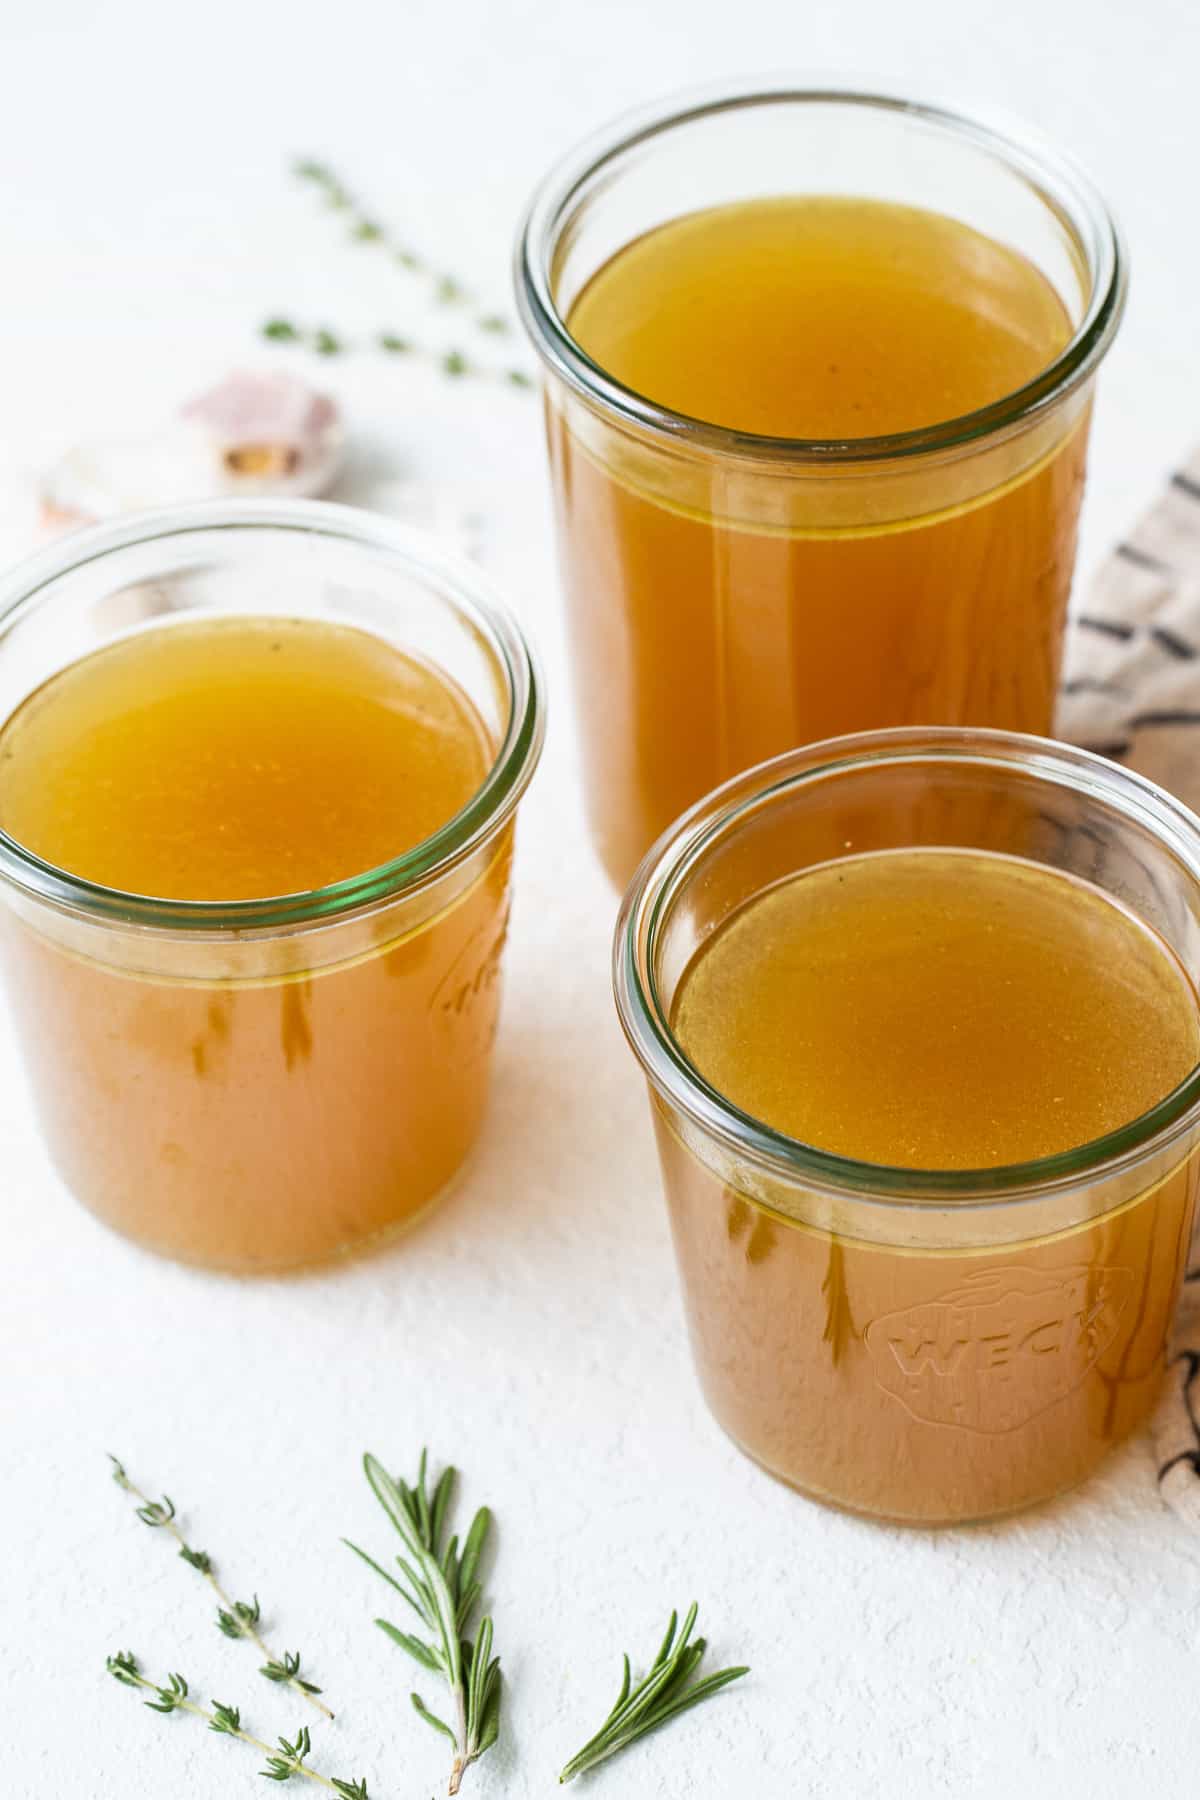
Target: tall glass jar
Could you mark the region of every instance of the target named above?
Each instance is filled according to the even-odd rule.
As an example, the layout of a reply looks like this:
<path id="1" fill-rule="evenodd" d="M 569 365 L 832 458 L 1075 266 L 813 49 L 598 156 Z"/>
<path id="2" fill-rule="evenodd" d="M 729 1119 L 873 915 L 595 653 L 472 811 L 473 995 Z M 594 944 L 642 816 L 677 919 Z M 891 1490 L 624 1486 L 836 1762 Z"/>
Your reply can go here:
<path id="1" fill-rule="evenodd" d="M 841 739 L 779 758 L 727 784 L 678 823 L 648 854 L 623 904 L 615 941 L 615 989 L 621 1021 L 648 1083 L 695 1361 L 712 1413 L 748 1455 L 813 1498 L 897 1522 L 948 1523 L 1004 1513 L 1072 1487 L 1148 1415 L 1160 1385 L 1168 1333 L 1190 1240 L 1200 1168 L 1200 1068 L 1146 1115 L 1092 1143 L 1019 1166 L 932 1172 L 858 1162 L 789 1139 L 739 1110 L 698 1075 L 670 1028 L 674 995 L 698 947 L 736 910 L 786 876 L 849 856 L 934 844 L 1013 855 L 1094 883 L 1160 935 L 1194 984 L 1200 983 L 1200 820 L 1150 783 L 1086 753 L 1015 734 L 914 728 Z"/>
<path id="2" fill-rule="evenodd" d="M 1093 377 L 1122 316 L 1127 270 L 1117 231 L 1099 195 L 1075 166 L 1033 136 L 888 94 L 783 86 L 721 90 L 675 100 L 623 121 L 568 154 L 535 195 L 517 247 L 517 293 L 525 324 L 544 365 L 547 428 L 592 832 L 602 863 L 621 887 L 650 843 L 683 808 L 736 772 L 791 747 L 839 733 L 921 722 L 1051 731 L 1083 480 Z M 1070 341 L 1031 381 L 976 411 L 882 437 L 808 441 L 754 435 L 670 410 L 597 365 L 572 334 L 572 311 L 594 277 L 630 246 L 670 220 L 734 202 L 814 193 L 885 200 L 947 216 L 1023 256 L 1061 299 Z"/>
<path id="3" fill-rule="evenodd" d="M 46 863 L 0 832 L 0 945 L 19 1039 L 50 1154 L 68 1186 L 98 1217 L 146 1246 L 182 1260 L 247 1272 L 306 1264 L 407 1224 L 447 1185 L 471 1149 L 482 1123 L 507 921 L 515 809 L 538 760 L 544 730 L 541 687 L 526 642 L 475 572 L 416 535 L 356 509 L 305 503 L 216 503 L 139 516 L 65 538 L 0 581 L 0 720 L 64 666 L 131 633 L 168 630 L 177 622 L 265 613 L 361 628 L 446 673 L 475 708 L 495 753 L 480 790 L 432 836 L 384 865 L 320 890 L 229 903 L 164 900 L 106 889 Z"/>

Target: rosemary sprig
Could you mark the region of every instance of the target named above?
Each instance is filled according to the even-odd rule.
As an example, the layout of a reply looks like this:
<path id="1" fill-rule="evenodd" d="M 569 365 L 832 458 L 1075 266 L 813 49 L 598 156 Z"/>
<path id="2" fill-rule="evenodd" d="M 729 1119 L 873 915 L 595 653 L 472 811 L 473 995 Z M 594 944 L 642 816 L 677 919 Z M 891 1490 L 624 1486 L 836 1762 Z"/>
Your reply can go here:
<path id="1" fill-rule="evenodd" d="M 152 1710 L 167 1716 L 182 1711 L 206 1721 L 211 1731 L 237 1739 L 255 1749 L 266 1758 L 266 1765 L 259 1773 L 275 1782 L 284 1782 L 298 1776 L 318 1784 L 346 1800 L 370 1800 L 365 1780 L 350 1781 L 327 1776 L 310 1766 L 307 1760 L 311 1749 L 308 1729 L 301 1726 L 294 1741 L 279 1737 L 274 1747 L 242 1727 L 239 1708 L 214 1701 L 210 1709 L 190 1698 L 187 1678 L 176 1672 L 170 1673 L 164 1686 L 144 1676 L 133 1654 L 125 1650 L 107 1658 L 107 1671 L 122 1684 L 155 1695 L 144 1703 Z"/>
<path id="2" fill-rule="evenodd" d="M 623 1657 L 623 1675 L 617 1700 L 601 1728 L 564 1767 L 558 1779 L 564 1784 L 622 1751 L 630 1745 L 749 1672 L 745 1666 L 729 1668 L 693 1681 L 708 1645 L 702 1636 L 690 1642 L 698 1608 L 693 1602 L 679 1631 L 677 1614 L 672 1612 L 667 1631 L 649 1672 L 636 1687 L 632 1687 L 629 1655 Z"/>
<path id="3" fill-rule="evenodd" d="M 407 273 L 424 278 L 432 288 L 434 297 L 440 305 L 465 307 L 473 302 L 467 285 L 453 274 L 430 265 L 409 242 L 403 241 L 365 212 L 350 190 L 327 164 L 312 158 L 299 158 L 293 164 L 293 173 L 297 179 L 317 190 L 332 209 L 345 215 L 351 239 L 356 243 L 376 245 Z M 491 335 L 506 336 L 512 327 L 503 315 L 475 310 L 471 317 L 476 328 Z"/>
<path id="4" fill-rule="evenodd" d="M 402 1579 L 397 1579 L 354 1543 L 347 1546 L 404 1598 L 428 1632 L 430 1641 L 411 1635 L 385 1619 L 376 1619 L 377 1626 L 426 1670 L 443 1678 L 451 1694 L 454 1726 L 433 1713 L 417 1693 L 410 1694 L 416 1712 L 455 1747 L 447 1794 L 457 1795 L 465 1771 L 493 1745 L 498 1735 L 501 1700 L 500 1661 L 492 1656 L 493 1626 L 490 1616 L 482 1617 L 473 1641 L 467 1633 L 482 1591 L 477 1572 L 492 1520 L 487 1508 L 479 1508 L 460 1550 L 457 1535 L 446 1541 L 447 1519 L 457 1472 L 445 1467 L 431 1494 L 427 1484 L 427 1452 L 422 1452 L 415 1487 L 391 1477 L 374 1456 L 366 1454 L 363 1465 L 369 1485 L 404 1544 L 405 1552 L 395 1558 Z"/>
<path id="5" fill-rule="evenodd" d="M 468 376 L 476 379 L 489 380 L 520 389 L 529 389 L 534 386 L 533 377 L 517 366 L 502 366 L 476 360 L 459 348 L 439 349 L 419 343 L 410 336 L 387 330 L 365 338 L 354 338 L 324 326 L 307 325 L 285 316 L 274 316 L 260 326 L 261 336 L 272 342 L 292 344 L 326 357 L 373 350 L 392 356 L 400 356 L 433 364 L 446 376 L 453 379 Z"/>
<path id="6" fill-rule="evenodd" d="M 110 1455 L 114 1482 L 137 1501 L 136 1516 L 148 1527 L 165 1531 L 179 1547 L 180 1558 L 204 1577 L 217 1599 L 216 1627 L 228 1638 L 250 1640 L 265 1660 L 258 1673 L 273 1683 L 289 1687 L 326 1718 L 332 1721 L 334 1713 L 317 1697 L 323 1690 L 300 1675 L 300 1654 L 290 1651 L 278 1657 L 270 1648 L 259 1630 L 261 1610 L 257 1594 L 250 1603 L 232 1599 L 218 1579 L 209 1553 L 191 1547 L 177 1523 L 175 1506 L 167 1495 L 154 1502 L 131 1479 L 118 1459 Z"/>

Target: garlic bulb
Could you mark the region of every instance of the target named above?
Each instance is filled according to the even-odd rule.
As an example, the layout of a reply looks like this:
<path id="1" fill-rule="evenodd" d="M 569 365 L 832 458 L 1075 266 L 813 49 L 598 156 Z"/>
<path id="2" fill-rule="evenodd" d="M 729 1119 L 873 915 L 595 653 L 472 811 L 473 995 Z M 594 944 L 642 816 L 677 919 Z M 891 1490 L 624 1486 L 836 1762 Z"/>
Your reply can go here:
<path id="1" fill-rule="evenodd" d="M 71 449 L 48 473 L 41 484 L 42 521 L 51 529 L 65 529 L 139 508 L 234 494 L 308 496 L 326 491 L 341 466 L 345 438 L 335 401 L 292 374 L 239 372 L 187 402 L 174 417 L 142 435 L 98 441 Z"/>

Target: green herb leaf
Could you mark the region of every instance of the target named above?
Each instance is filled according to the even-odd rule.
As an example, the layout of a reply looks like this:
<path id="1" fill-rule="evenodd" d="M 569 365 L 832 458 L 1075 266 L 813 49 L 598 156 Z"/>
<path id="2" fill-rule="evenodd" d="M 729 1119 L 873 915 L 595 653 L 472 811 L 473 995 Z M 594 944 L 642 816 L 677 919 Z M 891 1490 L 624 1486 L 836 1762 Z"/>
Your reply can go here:
<path id="1" fill-rule="evenodd" d="M 698 1608 L 692 1603 L 681 1630 L 674 1612 L 647 1676 L 634 1688 L 629 1657 L 623 1657 L 623 1673 L 617 1699 L 600 1729 L 564 1767 L 558 1779 L 562 1784 L 593 1768 L 749 1672 L 746 1667 L 729 1668 L 694 1681 L 707 1647 L 704 1638 L 691 1639 Z"/>
<path id="2" fill-rule="evenodd" d="M 458 1741 L 456 1734 L 445 1722 L 431 1712 L 425 1703 L 416 1692 L 412 1692 L 409 1699 L 415 1710 L 423 1720 L 441 1734 L 445 1736 L 457 1749 Z"/>
<path id="3" fill-rule="evenodd" d="M 161 1501 L 155 1502 L 143 1499 L 143 1503 L 135 1509 L 136 1515 L 143 1523 L 152 1528 L 159 1528 L 169 1526 L 175 1516 L 175 1507 L 170 1498 L 164 1495 Z M 129 1491 L 134 1491 L 127 1481 L 126 1486 Z"/>
<path id="4" fill-rule="evenodd" d="M 431 1648 L 416 1637 L 404 1632 L 386 1620 L 376 1618 L 375 1623 L 394 1642 L 410 1656 L 433 1674 L 440 1675 L 444 1672 L 441 1662 Z"/>
<path id="5" fill-rule="evenodd" d="M 168 1685 L 154 1688 L 158 1699 L 144 1703 L 152 1710 L 167 1715 L 177 1711 L 188 1696 L 188 1683 L 182 1675 L 177 1673 L 170 1673 L 168 1677 Z"/>

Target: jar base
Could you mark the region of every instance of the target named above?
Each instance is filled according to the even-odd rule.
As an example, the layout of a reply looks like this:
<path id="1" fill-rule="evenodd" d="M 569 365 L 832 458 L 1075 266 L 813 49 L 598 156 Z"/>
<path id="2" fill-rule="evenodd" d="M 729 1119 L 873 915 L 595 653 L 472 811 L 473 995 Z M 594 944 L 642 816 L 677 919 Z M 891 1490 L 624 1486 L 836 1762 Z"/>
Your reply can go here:
<path id="1" fill-rule="evenodd" d="M 63 1185 L 72 1202 L 81 1206 L 108 1234 L 154 1257 L 184 1267 L 242 1279 L 292 1277 L 321 1272 L 333 1266 L 366 1259 L 410 1234 L 447 1200 L 472 1171 L 477 1148 L 474 1144 L 448 1178 L 411 1212 L 367 1232 L 340 1241 L 317 1253 L 278 1260 L 235 1261 L 186 1254 L 150 1238 L 127 1233 L 75 1194 L 64 1181 Z"/>
<path id="2" fill-rule="evenodd" d="M 1095 1463 L 1088 1469 L 1036 1495 L 979 1512 L 941 1517 L 907 1515 L 857 1506 L 814 1487 L 808 1486 L 775 1468 L 748 1448 L 715 1414 L 711 1415 L 721 1432 L 740 1454 L 771 1479 L 808 1501 L 852 1518 L 875 1524 L 913 1530 L 938 1530 L 981 1526 L 1001 1521 L 1062 1498 L 1084 1485 L 1101 1466 L 1108 1456 L 1139 1429 L 1149 1415 L 1149 1408 L 1147 1414 L 1125 1432 L 1111 1440 Z"/>

